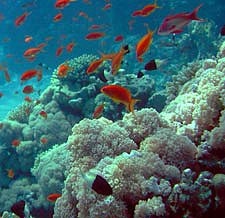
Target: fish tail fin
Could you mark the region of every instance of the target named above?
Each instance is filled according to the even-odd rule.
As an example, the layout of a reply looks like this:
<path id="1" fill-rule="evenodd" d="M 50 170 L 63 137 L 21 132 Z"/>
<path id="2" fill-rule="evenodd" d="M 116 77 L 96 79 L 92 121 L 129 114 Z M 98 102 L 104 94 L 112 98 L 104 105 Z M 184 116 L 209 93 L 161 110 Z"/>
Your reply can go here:
<path id="1" fill-rule="evenodd" d="M 129 104 L 128 103 L 126 107 L 128 111 L 134 113 L 134 106 L 136 103 L 137 102 L 141 100 L 137 99 L 131 99 L 131 102 Z"/>
<path id="2" fill-rule="evenodd" d="M 193 11 L 193 12 L 190 13 L 190 18 L 191 20 L 204 21 L 204 19 L 198 17 L 197 14 L 199 10 L 202 6 L 204 4 L 200 4 L 200 5 L 196 7 Z"/>

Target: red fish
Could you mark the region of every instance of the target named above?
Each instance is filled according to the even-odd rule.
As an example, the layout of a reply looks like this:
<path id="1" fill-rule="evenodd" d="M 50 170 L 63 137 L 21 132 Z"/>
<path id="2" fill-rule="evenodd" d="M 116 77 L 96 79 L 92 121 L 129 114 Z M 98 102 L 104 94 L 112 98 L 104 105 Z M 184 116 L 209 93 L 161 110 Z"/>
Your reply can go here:
<path id="1" fill-rule="evenodd" d="M 62 9 L 67 6 L 68 6 L 70 2 L 73 2 L 77 0 L 56 0 L 55 5 L 56 8 L 58 8 Z"/>
<path id="2" fill-rule="evenodd" d="M 63 16 L 63 14 L 61 13 L 59 13 L 55 15 L 53 19 L 56 23 L 57 22 L 61 20 Z"/>
<path id="3" fill-rule="evenodd" d="M 119 85 L 107 85 L 101 88 L 101 92 L 106 95 L 110 98 L 117 103 L 121 103 L 125 105 L 127 110 L 130 112 L 134 112 L 134 106 L 137 101 L 138 101 L 137 99 L 133 99 L 129 90 Z"/>
<path id="4" fill-rule="evenodd" d="M 58 49 L 57 47 L 56 54 L 57 57 L 61 55 L 63 51 L 64 47 L 62 46 L 61 45 Z"/>
<path id="5" fill-rule="evenodd" d="M 28 96 L 27 95 L 24 99 L 25 101 L 30 103 L 31 101 L 32 103 L 32 99 Z"/>
<path id="6" fill-rule="evenodd" d="M 57 199 L 57 198 L 61 197 L 61 194 L 59 193 L 51 193 L 53 194 L 49 194 L 47 197 L 47 200 L 51 202 L 55 202 Z"/>
<path id="7" fill-rule="evenodd" d="M 133 12 L 132 15 L 134 17 L 143 15 L 142 14 L 142 10 L 137 10 Z"/>
<path id="8" fill-rule="evenodd" d="M 119 35 L 115 37 L 114 40 L 115 42 L 119 42 L 123 40 L 123 36 L 121 35 Z"/>
<path id="9" fill-rule="evenodd" d="M 21 76 L 20 80 L 23 81 L 29 80 L 30 79 L 36 76 L 37 76 L 37 80 L 40 81 L 42 77 L 42 71 L 34 69 L 30 69 L 30 70 L 25 71 Z"/>
<path id="10" fill-rule="evenodd" d="M 12 169 L 7 169 L 7 176 L 11 179 L 13 179 L 15 175 L 14 170 Z"/>
<path id="11" fill-rule="evenodd" d="M 29 94 L 33 92 L 34 90 L 33 86 L 32 85 L 28 85 L 24 87 L 22 91 L 24 94 Z"/>
<path id="12" fill-rule="evenodd" d="M 152 4 L 149 4 L 143 7 L 141 11 L 142 11 L 141 16 L 148 16 L 149 15 L 157 9 L 155 8 L 160 8 L 157 4 L 157 0 L 154 0 L 156 1 Z"/>
<path id="13" fill-rule="evenodd" d="M 16 26 L 19 26 L 23 24 L 27 17 L 31 12 L 27 13 L 29 12 L 26 12 L 24 13 L 18 17 L 16 19 L 14 23 Z"/>
<path id="14" fill-rule="evenodd" d="M 6 81 L 9 82 L 11 81 L 11 78 L 7 68 L 4 70 L 4 76 Z"/>
<path id="15" fill-rule="evenodd" d="M 105 36 L 105 33 L 103 32 L 93 32 L 88 34 L 87 34 L 85 38 L 88 40 L 96 40 L 101 38 Z"/>
<path id="16" fill-rule="evenodd" d="M 20 140 L 19 139 L 15 139 L 11 142 L 12 146 L 16 147 L 20 145 Z"/>
<path id="17" fill-rule="evenodd" d="M 163 21 L 159 28 L 157 33 L 160 35 L 166 35 L 175 33 L 177 34 L 182 32 L 184 27 L 189 24 L 192 20 L 201 21 L 203 21 L 203 19 L 197 17 L 197 13 L 202 6 L 202 4 L 201 4 L 192 11 L 193 12 L 187 13 L 185 12 L 173 15 L 167 16 Z"/>
<path id="18" fill-rule="evenodd" d="M 62 64 L 58 67 L 57 74 L 59 77 L 66 77 L 68 73 L 72 71 L 74 69 L 67 64 L 68 63 L 64 63 Z"/>
<path id="19" fill-rule="evenodd" d="M 47 144 L 48 140 L 46 137 L 41 137 L 40 139 L 40 143 L 43 144 Z"/>
<path id="20" fill-rule="evenodd" d="M 42 51 L 42 49 L 47 45 L 44 43 L 42 43 L 36 47 L 33 47 L 26 50 L 23 55 L 24 55 L 25 58 L 31 61 L 35 59 L 36 55 Z"/>
<path id="21" fill-rule="evenodd" d="M 105 104 L 103 103 L 99 105 L 95 108 L 95 109 L 92 115 L 93 118 L 95 119 L 99 118 L 102 114 L 104 109 Z"/>
<path id="22" fill-rule="evenodd" d="M 39 114 L 41 115 L 39 116 L 41 116 L 46 119 L 47 119 L 47 112 L 46 112 L 43 110 L 41 110 Z"/>
<path id="23" fill-rule="evenodd" d="M 31 36 L 25 36 L 24 41 L 24 42 L 29 43 L 31 40 L 32 42 L 33 37 Z"/>
<path id="24" fill-rule="evenodd" d="M 75 44 L 74 42 L 69 42 L 71 43 L 67 44 L 66 48 L 67 52 L 72 52 L 73 48 L 74 48 Z"/>
<path id="25" fill-rule="evenodd" d="M 126 47 L 121 47 L 120 51 L 117 53 L 112 57 L 111 66 L 111 73 L 112 75 L 116 75 L 118 71 L 120 68 L 124 55 L 128 53 L 129 51 L 128 47 L 124 46 Z"/>
<path id="26" fill-rule="evenodd" d="M 155 31 L 150 31 L 149 28 L 147 34 L 144 35 L 139 41 L 136 46 L 136 57 L 140 63 L 141 62 L 143 61 L 143 57 L 142 57 L 146 52 L 149 48 L 152 42 L 153 38 L 152 39 L 154 32 Z"/>
<path id="27" fill-rule="evenodd" d="M 97 70 L 98 67 L 103 63 L 104 59 L 102 58 L 98 58 L 100 59 L 97 59 L 91 62 L 86 71 L 87 74 L 91 74 L 92 73 L 96 70 Z"/>
<path id="28" fill-rule="evenodd" d="M 107 3 L 103 8 L 103 10 L 107 10 L 111 8 L 112 6 L 112 4 L 111 3 Z"/>

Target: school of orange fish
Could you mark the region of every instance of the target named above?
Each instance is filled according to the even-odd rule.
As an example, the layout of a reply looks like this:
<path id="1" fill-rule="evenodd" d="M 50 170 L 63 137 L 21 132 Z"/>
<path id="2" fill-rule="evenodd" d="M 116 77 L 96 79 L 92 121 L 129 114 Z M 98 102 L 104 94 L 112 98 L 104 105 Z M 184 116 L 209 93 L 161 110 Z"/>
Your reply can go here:
<path id="1" fill-rule="evenodd" d="M 149 50 L 153 40 L 153 37 L 156 31 L 150 30 L 146 24 L 147 33 L 141 37 L 136 43 L 135 51 L 130 51 L 128 46 L 124 45 L 116 52 L 101 55 L 98 59 L 92 61 L 87 68 L 85 73 L 89 75 L 95 73 L 100 66 L 107 60 L 111 66 L 111 73 L 114 77 L 118 73 L 125 56 L 128 52 L 135 52 L 136 56 L 137 62 L 144 62 L 144 58 L 147 51 Z M 157 31 L 157 34 L 162 35 L 178 34 L 182 32 L 185 26 L 193 20 L 200 21 L 204 20 L 200 18 L 197 15 L 198 10 L 203 6 L 199 4 L 191 13 L 183 12 L 172 15 L 166 16 L 163 20 Z M 108 84 L 101 88 L 100 92 L 107 96 L 117 103 L 121 103 L 124 104 L 128 112 L 134 113 L 134 105 L 139 99 L 133 98 L 129 90 L 123 86 L 112 84 Z M 23 54 L 24 58 L 30 62 L 34 61 L 38 54 L 44 50 L 51 38 L 51 36 L 42 43 L 33 47 L 28 48 Z M 139 16 L 146 17 L 152 14 L 157 9 L 162 7 L 157 5 L 157 0 L 154 3 L 145 5 L 143 7 L 136 10 L 131 14 L 132 20 Z M 52 18 L 54 22 L 60 22 L 63 18 L 63 9 L 70 6 L 70 4 L 75 4 L 75 0 L 56 0 L 53 6 L 60 11 Z M 21 74 L 20 79 L 22 84 L 31 79 L 36 77 L 39 82 L 42 78 L 42 68 L 34 68 L 27 70 Z M 106 33 L 98 30 L 102 28 L 102 25 L 92 24 L 89 29 L 92 31 L 85 36 L 85 40 L 98 40 L 105 37 Z M 66 62 L 65 62 L 58 66 L 57 76 L 60 78 L 65 77 L 72 71 L 76 70 Z M 64 49 L 68 52 L 72 52 L 77 42 L 72 41 L 65 46 L 60 46 L 56 51 L 55 55 L 60 56 Z M 31 12 L 25 12 L 15 19 L 14 23 L 16 27 L 22 26 L 25 21 L 30 17 Z M 32 99 L 28 95 L 34 92 L 34 89 L 32 85 L 26 85 L 21 91 L 27 95 L 24 100 L 31 103 Z M 93 113 L 92 117 L 96 119 L 102 115 L 105 104 L 103 103 L 97 105 Z M 0 71 L 3 72 L 6 82 L 10 82 L 11 80 L 7 65 L 0 64 Z M 53 203 L 57 198 L 61 196 L 59 193 L 52 193 L 46 198 Z M 110 0 L 105 0 L 105 6 L 101 9 L 105 11 L 111 10 L 113 6 Z M 123 42 L 124 38 L 123 33 L 114 38 L 114 42 Z M 14 174 L 13 169 L 7 169 L 8 178 L 13 178 Z M 25 43 L 28 43 L 33 40 L 33 36 L 27 35 L 24 39 Z M 43 109 L 39 114 L 43 119 L 47 119 L 48 115 Z M 20 145 L 20 141 L 16 139 L 12 141 L 12 146 L 16 147 Z M 91 21 L 91 18 L 85 13 L 81 11 L 79 15 Z M 154 60 L 153 64 L 156 69 L 159 64 L 159 61 Z M 44 144 L 48 142 L 46 138 L 41 138 L 40 142 Z M 86 4 L 95 4 L 88 0 L 82 0 Z M 152 62 L 148 62 L 146 66 L 150 66 Z M 5 95 L 1 92 L 0 93 L 0 98 Z"/>

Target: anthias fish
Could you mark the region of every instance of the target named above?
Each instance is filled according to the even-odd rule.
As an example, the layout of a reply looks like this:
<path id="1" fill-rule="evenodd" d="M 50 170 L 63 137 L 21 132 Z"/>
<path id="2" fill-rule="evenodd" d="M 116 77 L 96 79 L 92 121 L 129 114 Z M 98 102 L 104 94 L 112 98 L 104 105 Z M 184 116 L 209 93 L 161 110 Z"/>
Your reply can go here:
<path id="1" fill-rule="evenodd" d="M 173 15 L 167 16 L 163 21 L 158 30 L 158 34 L 160 35 L 177 34 L 182 32 L 184 27 L 189 24 L 192 20 L 201 21 L 203 21 L 204 20 L 196 16 L 199 10 L 202 6 L 202 4 L 201 4 L 192 11 L 193 12 L 187 13 L 185 12 Z"/>

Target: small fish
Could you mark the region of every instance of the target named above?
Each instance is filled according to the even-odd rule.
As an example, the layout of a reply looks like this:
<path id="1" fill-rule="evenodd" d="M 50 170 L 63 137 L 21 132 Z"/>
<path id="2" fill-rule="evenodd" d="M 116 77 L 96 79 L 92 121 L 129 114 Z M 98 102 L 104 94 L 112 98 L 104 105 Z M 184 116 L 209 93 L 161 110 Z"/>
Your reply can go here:
<path id="1" fill-rule="evenodd" d="M 8 178 L 13 179 L 15 175 L 14 170 L 12 169 L 7 169 L 7 174 Z"/>
<path id="2" fill-rule="evenodd" d="M 220 35 L 223 36 L 225 36 L 225 25 L 221 28 L 220 33 Z"/>
<path id="3" fill-rule="evenodd" d="M 46 45 L 45 43 L 42 43 L 36 47 L 33 47 L 26 50 L 23 55 L 24 55 L 25 58 L 31 61 L 33 61 L 38 53 L 40 53 L 42 50 Z"/>
<path id="4" fill-rule="evenodd" d="M 32 103 L 32 99 L 28 96 L 27 95 L 24 99 L 25 101 L 30 103 L 31 101 Z"/>
<path id="5" fill-rule="evenodd" d="M 60 193 L 51 193 L 53 194 L 49 194 L 47 197 L 47 200 L 51 202 L 55 202 L 58 198 L 62 196 Z"/>
<path id="6" fill-rule="evenodd" d="M 45 137 L 41 137 L 40 139 L 40 143 L 43 144 L 47 144 L 48 143 L 48 139 Z"/>
<path id="7" fill-rule="evenodd" d="M 103 103 L 99 105 L 98 105 L 95 109 L 92 115 L 92 118 L 95 119 L 99 118 L 102 114 L 104 109 L 105 104 Z"/>
<path id="8" fill-rule="evenodd" d="M 68 73 L 73 71 L 73 68 L 68 65 L 67 63 L 65 63 L 61 64 L 58 68 L 57 72 L 57 76 L 62 77 L 66 77 Z"/>
<path id="9" fill-rule="evenodd" d="M 31 40 L 32 42 L 33 37 L 28 35 L 26 37 L 25 35 L 24 42 L 29 43 Z"/>
<path id="10" fill-rule="evenodd" d="M 86 71 L 87 74 L 90 74 L 97 70 L 98 67 L 103 63 L 104 59 L 105 58 L 98 58 L 100 59 L 96 59 L 91 62 Z"/>
<path id="11" fill-rule="evenodd" d="M 103 32 L 94 32 L 87 34 L 85 37 L 85 39 L 90 40 L 96 40 L 101 38 L 105 36 L 105 33 Z"/>
<path id="12" fill-rule="evenodd" d="M 20 217 L 18 218 L 25 218 L 25 201 L 23 200 L 21 200 L 15 203 L 11 206 L 11 212 L 12 212 L 18 216 Z"/>
<path id="13" fill-rule="evenodd" d="M 74 42 L 71 42 L 67 44 L 66 48 L 67 52 L 72 52 L 73 48 L 74 48 L 75 44 Z"/>
<path id="14" fill-rule="evenodd" d="M 141 16 L 148 16 L 152 13 L 158 8 L 160 8 L 157 4 L 157 0 L 154 0 L 156 1 L 152 4 L 149 4 L 145 6 L 143 6 L 145 7 L 141 9 Z"/>
<path id="15" fill-rule="evenodd" d="M 39 115 L 46 119 L 47 119 L 47 115 L 48 116 L 46 111 L 42 110 L 39 112 Z"/>
<path id="16" fill-rule="evenodd" d="M 56 51 L 56 55 L 57 57 L 61 55 L 63 51 L 64 47 L 63 46 L 59 46 L 61 47 L 58 47 Z"/>
<path id="17" fill-rule="evenodd" d="M 113 191 L 112 188 L 105 178 L 97 174 L 91 173 L 85 174 L 81 172 L 81 174 L 83 178 L 90 188 L 96 192 L 97 193 L 106 196 L 112 195 Z"/>
<path id="18" fill-rule="evenodd" d="M 142 78 L 144 75 L 145 74 L 141 71 L 138 71 L 137 76 L 137 78 Z"/>
<path id="19" fill-rule="evenodd" d="M 177 34 L 182 32 L 184 27 L 189 24 L 192 20 L 201 21 L 203 21 L 204 20 L 196 16 L 199 10 L 202 6 L 202 4 L 201 4 L 192 11 L 193 12 L 187 13 L 185 12 L 173 15 L 167 16 L 163 21 L 159 28 L 157 33 L 160 35 L 166 35 L 173 34 Z"/>
<path id="20" fill-rule="evenodd" d="M 124 55 L 128 53 L 129 52 L 129 48 L 125 46 L 123 46 L 118 53 L 115 54 L 112 59 L 111 64 L 111 73 L 112 75 L 116 75 L 118 71 L 120 68 Z"/>
<path id="21" fill-rule="evenodd" d="M 123 36 L 121 35 L 119 35 L 115 37 L 114 40 L 116 42 L 124 41 L 123 40 Z"/>
<path id="22" fill-rule="evenodd" d="M 62 9 L 67 6 L 69 5 L 69 3 L 77 1 L 75 0 L 56 0 L 55 5 L 56 8 L 58 8 Z"/>
<path id="23" fill-rule="evenodd" d="M 12 146 L 16 147 L 20 145 L 20 140 L 19 139 L 15 139 L 11 142 Z"/>
<path id="24" fill-rule="evenodd" d="M 56 22 L 60 21 L 62 19 L 63 15 L 62 13 L 60 13 L 56 14 L 53 18 L 53 21 Z"/>
<path id="25" fill-rule="evenodd" d="M 105 11 L 111 8 L 112 6 L 112 4 L 111 3 L 107 3 L 102 9 Z"/>
<path id="26" fill-rule="evenodd" d="M 21 75 L 20 79 L 21 81 L 25 81 L 30 79 L 36 76 L 38 81 L 40 81 L 42 78 L 42 71 L 40 70 L 35 69 L 31 69 L 26 71 Z"/>
<path id="27" fill-rule="evenodd" d="M 7 68 L 4 70 L 4 76 L 6 81 L 9 82 L 11 81 L 11 78 Z"/>
<path id="28" fill-rule="evenodd" d="M 138 42 L 136 46 L 136 57 L 139 62 L 142 62 L 143 61 L 143 57 L 142 57 L 147 51 L 149 49 L 152 42 L 153 38 L 154 31 L 152 31 L 148 29 L 147 30 L 147 34 L 144 35 Z"/>
<path id="29" fill-rule="evenodd" d="M 101 88 L 101 92 L 110 98 L 115 102 L 117 103 L 121 103 L 125 105 L 128 111 L 133 113 L 134 111 L 134 106 L 138 99 L 133 99 L 129 90 L 119 85 L 106 85 Z"/>
<path id="30" fill-rule="evenodd" d="M 159 67 L 166 63 L 167 59 L 159 60 L 161 59 L 154 59 L 150 60 L 147 64 L 146 62 L 144 69 L 150 71 L 158 69 Z"/>
<path id="31" fill-rule="evenodd" d="M 27 17 L 27 16 L 31 14 L 31 12 L 26 12 L 24 13 L 18 17 L 16 18 L 15 23 L 14 21 L 15 26 L 19 26 L 23 24 L 25 21 Z"/>
<path id="32" fill-rule="evenodd" d="M 24 94 L 29 94 L 33 92 L 34 90 L 33 86 L 32 85 L 28 85 L 24 87 L 22 91 Z"/>

